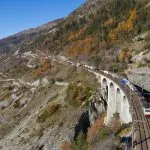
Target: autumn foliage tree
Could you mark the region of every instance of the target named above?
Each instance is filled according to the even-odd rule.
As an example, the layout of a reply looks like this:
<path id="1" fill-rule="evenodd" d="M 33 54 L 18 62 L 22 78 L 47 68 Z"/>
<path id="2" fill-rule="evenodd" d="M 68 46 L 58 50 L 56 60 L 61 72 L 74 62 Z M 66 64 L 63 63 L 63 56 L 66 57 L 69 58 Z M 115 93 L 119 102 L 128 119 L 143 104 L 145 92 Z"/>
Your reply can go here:
<path id="1" fill-rule="evenodd" d="M 61 146 L 60 150 L 72 150 L 71 145 L 69 142 L 65 141 L 61 144 Z"/>
<path id="2" fill-rule="evenodd" d="M 110 18 L 104 22 L 104 26 L 106 26 L 111 24 L 115 21 L 114 20 L 113 18 Z"/>
<path id="3" fill-rule="evenodd" d="M 99 118 L 98 118 L 91 127 L 90 129 L 89 127 L 88 133 L 87 140 L 89 144 L 95 142 L 95 141 L 99 135 L 101 129 L 102 130 L 104 127 L 104 116 L 103 116 Z"/>
<path id="4" fill-rule="evenodd" d="M 44 59 L 46 60 L 42 60 L 42 62 L 41 66 L 36 69 L 33 73 L 34 77 L 36 78 L 37 77 L 41 77 L 50 67 L 51 69 L 51 61 L 48 59 Z"/>
<path id="5" fill-rule="evenodd" d="M 123 62 L 128 63 L 130 62 L 132 57 L 131 53 L 132 52 L 128 49 L 125 48 L 121 50 L 118 55 L 118 58 L 121 63 L 125 63 Z"/>
<path id="6" fill-rule="evenodd" d="M 114 29 L 110 30 L 109 34 L 109 38 L 113 41 L 117 40 L 118 33 L 119 34 L 123 32 L 128 32 L 132 31 L 134 26 L 133 27 L 134 22 L 137 18 L 137 10 L 135 9 L 131 9 L 133 10 L 130 10 L 129 14 L 130 14 L 128 19 L 119 23 L 117 27 Z"/>
<path id="7" fill-rule="evenodd" d="M 110 30 L 109 34 L 109 38 L 113 41 L 116 41 L 117 39 L 117 37 L 116 30 Z"/>
<path id="8" fill-rule="evenodd" d="M 74 42 L 70 45 L 66 47 L 67 53 L 68 55 L 74 58 L 79 56 L 82 55 L 86 55 L 90 54 L 93 50 L 94 51 L 97 46 L 97 40 L 93 37 L 88 37 L 82 40 L 79 40 L 75 42 Z"/>
<path id="9" fill-rule="evenodd" d="M 79 38 L 79 37 L 86 29 L 86 25 L 83 29 L 82 27 L 79 31 L 70 31 L 66 34 L 68 35 L 65 35 L 65 39 L 69 41 L 70 42 L 71 42 Z"/>

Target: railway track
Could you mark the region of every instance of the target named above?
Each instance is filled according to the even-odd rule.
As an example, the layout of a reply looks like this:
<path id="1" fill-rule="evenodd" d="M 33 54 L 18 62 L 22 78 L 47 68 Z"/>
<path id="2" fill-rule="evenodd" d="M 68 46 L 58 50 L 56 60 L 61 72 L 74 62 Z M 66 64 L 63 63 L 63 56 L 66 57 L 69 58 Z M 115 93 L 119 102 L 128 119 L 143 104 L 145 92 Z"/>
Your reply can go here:
<path id="1" fill-rule="evenodd" d="M 134 131 L 133 136 L 134 134 L 133 139 L 134 137 L 133 142 L 133 148 L 137 149 L 138 150 L 149 150 L 149 138 L 148 140 L 150 133 L 149 135 L 149 130 L 148 123 L 145 118 L 144 114 L 143 114 L 140 102 L 140 99 L 136 96 L 138 95 L 136 95 L 132 97 L 133 111 L 133 126 L 134 128 L 133 133 Z"/>
<path id="2" fill-rule="evenodd" d="M 150 150 L 150 118 L 145 117 L 143 112 L 141 103 L 140 99 L 140 95 L 137 94 L 139 93 L 131 92 L 130 88 L 123 85 L 121 83 L 119 80 L 119 79 L 114 78 L 110 75 L 103 72 L 99 70 L 100 71 L 94 71 L 109 78 L 117 84 L 124 92 L 128 98 L 130 105 L 132 109 L 132 115 L 133 129 L 134 127 L 132 138 L 133 140 L 132 145 L 133 149 L 138 150 Z M 87 70 L 88 69 L 80 65 L 80 68 L 85 69 Z M 94 70 L 89 69 L 92 71 Z"/>
<path id="3" fill-rule="evenodd" d="M 148 118 L 147 116 L 146 119 L 148 123 L 149 133 L 150 131 L 150 117 Z"/>
<path id="4" fill-rule="evenodd" d="M 150 150 L 150 118 L 145 117 L 144 113 L 142 109 L 141 98 L 142 98 L 141 94 L 134 92 L 132 92 L 129 88 L 124 86 L 120 83 L 117 81 L 116 81 L 124 91 L 129 99 L 129 102 L 132 108 L 133 108 L 132 110 L 133 116 L 132 114 L 133 129 L 134 127 L 133 134 L 133 144 L 132 142 L 133 149 L 140 150 Z"/>
<path id="5" fill-rule="evenodd" d="M 150 118 L 145 117 L 144 113 L 142 109 L 141 99 L 141 95 L 139 93 L 133 92 L 129 89 L 129 87 L 122 85 L 118 79 L 115 79 L 109 75 L 106 76 L 110 78 L 110 79 L 117 83 L 120 88 L 124 91 L 129 99 L 129 102 L 132 108 L 134 109 L 132 109 L 133 117 L 132 115 L 133 123 L 133 129 L 134 127 L 133 134 L 133 144 L 132 142 L 133 149 L 140 150 L 150 150 Z M 101 72 L 102 76 L 103 75 L 105 74 Z"/>
<path id="6" fill-rule="evenodd" d="M 133 149 L 140 150 L 150 150 L 150 118 L 145 117 L 144 113 L 142 109 L 141 99 L 141 95 L 138 95 L 138 93 L 132 92 L 131 91 L 129 88 L 122 85 L 117 81 L 116 81 L 124 91 L 129 99 L 129 102 L 132 108 L 132 115 L 133 129 L 133 134 L 132 139 L 133 137 L 133 144 L 132 142 Z"/>

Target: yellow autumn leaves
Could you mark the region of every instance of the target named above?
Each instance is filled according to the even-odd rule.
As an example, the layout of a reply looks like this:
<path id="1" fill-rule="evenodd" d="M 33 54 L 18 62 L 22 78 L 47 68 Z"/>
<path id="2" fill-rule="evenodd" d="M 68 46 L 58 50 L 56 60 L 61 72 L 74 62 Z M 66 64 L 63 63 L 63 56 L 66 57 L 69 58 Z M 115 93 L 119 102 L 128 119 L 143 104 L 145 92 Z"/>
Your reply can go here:
<path id="1" fill-rule="evenodd" d="M 137 18 L 137 11 L 138 10 L 134 9 L 130 11 L 130 15 L 129 18 L 125 21 L 120 22 L 116 28 L 111 30 L 110 30 L 109 34 L 109 38 L 113 41 L 117 40 L 117 35 L 122 32 L 129 32 L 133 30 L 133 24 L 134 22 Z"/>

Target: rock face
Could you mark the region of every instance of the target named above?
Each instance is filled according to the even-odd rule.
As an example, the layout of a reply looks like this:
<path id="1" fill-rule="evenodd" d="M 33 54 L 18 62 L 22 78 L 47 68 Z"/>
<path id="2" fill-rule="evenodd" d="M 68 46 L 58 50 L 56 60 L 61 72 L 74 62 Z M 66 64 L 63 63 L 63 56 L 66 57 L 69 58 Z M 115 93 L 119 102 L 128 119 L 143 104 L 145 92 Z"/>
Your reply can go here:
<path id="1" fill-rule="evenodd" d="M 83 112 L 79 120 L 78 121 L 78 122 L 75 126 L 74 137 L 74 139 L 75 141 L 78 136 L 80 132 L 81 132 L 86 135 L 88 131 L 88 129 L 90 126 L 89 114 L 88 111 L 84 111 L 86 112 Z"/>
<path id="2" fill-rule="evenodd" d="M 103 99 L 103 98 L 100 93 L 101 92 L 96 92 L 96 94 L 92 96 L 91 101 L 89 108 L 89 118 L 91 125 L 93 124 L 96 119 L 98 119 L 98 118 L 102 113 L 106 111 L 107 107 L 107 100 Z"/>
<path id="3" fill-rule="evenodd" d="M 148 91 L 150 91 L 150 83 L 149 85 L 150 81 L 150 68 L 144 67 L 146 68 L 142 68 L 132 69 L 132 71 L 129 71 L 127 74 L 127 76 L 132 83 L 137 85 Z"/>
<path id="4" fill-rule="evenodd" d="M 90 99 L 91 103 L 90 101 L 89 109 L 88 110 L 83 112 L 80 118 L 75 126 L 74 135 L 74 139 L 75 141 L 77 137 L 80 132 L 84 133 L 86 136 L 89 127 L 92 126 L 92 125 L 98 118 L 102 113 L 106 112 L 107 106 L 107 102 L 101 95 L 99 91 L 97 91 Z"/>

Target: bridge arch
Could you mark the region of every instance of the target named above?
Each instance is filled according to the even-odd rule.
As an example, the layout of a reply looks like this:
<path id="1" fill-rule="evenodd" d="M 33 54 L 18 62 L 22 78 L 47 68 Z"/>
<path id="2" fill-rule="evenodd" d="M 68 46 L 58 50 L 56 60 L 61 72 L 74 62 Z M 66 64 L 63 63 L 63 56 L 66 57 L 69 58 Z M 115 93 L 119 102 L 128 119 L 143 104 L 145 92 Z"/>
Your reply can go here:
<path id="1" fill-rule="evenodd" d="M 111 116 L 113 116 L 113 115 L 116 111 L 116 102 L 115 95 L 116 97 L 115 87 L 114 83 L 110 82 L 109 87 L 109 104 L 107 104 L 111 107 L 108 109 L 111 109 Z"/>
<path id="2" fill-rule="evenodd" d="M 108 95 L 107 106 L 107 115 L 105 119 L 105 123 L 108 124 L 111 120 L 114 114 L 115 113 L 119 113 L 120 119 L 121 122 L 128 123 L 132 121 L 132 119 L 130 111 L 129 102 L 125 92 L 124 91 L 120 86 L 121 84 L 116 83 L 115 80 L 114 80 L 106 74 L 107 75 L 101 74 L 101 89 L 102 93 L 101 93 L 103 97 L 106 101 L 106 98 L 104 96 Z M 107 94 L 103 94 L 107 92 Z"/>
<path id="3" fill-rule="evenodd" d="M 103 84 L 106 84 L 107 83 L 107 79 L 105 78 L 103 78 Z"/>
<path id="4" fill-rule="evenodd" d="M 117 87 L 116 94 L 116 112 L 120 114 L 121 110 L 121 90 L 118 88 Z"/>
<path id="5" fill-rule="evenodd" d="M 100 91 L 102 91 L 102 95 L 105 100 L 108 101 L 108 82 L 106 78 L 103 78 L 102 83 L 102 87 L 101 85 L 102 90 Z"/>
<path id="6" fill-rule="evenodd" d="M 126 96 L 123 96 L 123 108 L 126 109 L 127 107 L 127 100 Z"/>

